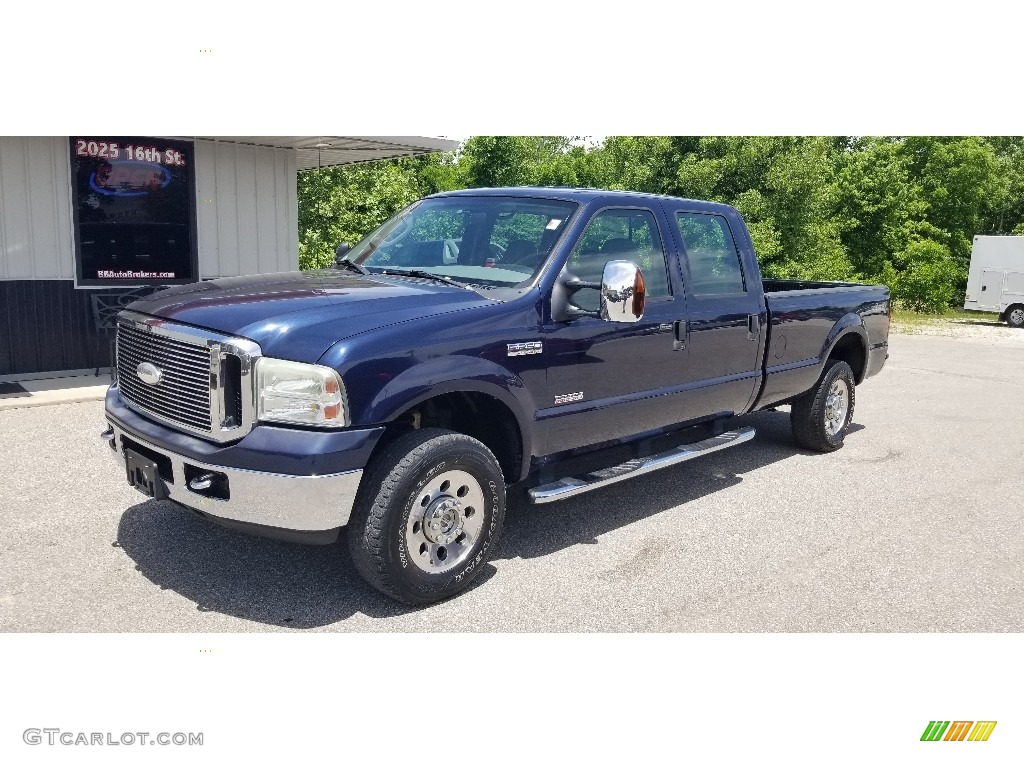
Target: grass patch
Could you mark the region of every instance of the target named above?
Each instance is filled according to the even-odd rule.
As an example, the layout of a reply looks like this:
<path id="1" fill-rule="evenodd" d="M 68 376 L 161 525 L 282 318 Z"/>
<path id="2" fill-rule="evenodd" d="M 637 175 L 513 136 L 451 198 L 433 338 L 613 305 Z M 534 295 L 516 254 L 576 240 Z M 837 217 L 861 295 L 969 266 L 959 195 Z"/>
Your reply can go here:
<path id="1" fill-rule="evenodd" d="M 999 322 L 999 314 L 989 312 L 970 312 L 960 309 L 951 308 L 941 313 L 936 314 L 922 313 L 898 307 L 894 307 L 892 314 L 893 321 L 903 324 L 914 325 L 921 325 L 953 320 L 958 320 L 972 322 Z"/>
<path id="2" fill-rule="evenodd" d="M 898 331 L 904 333 L 914 333 L 923 328 L 951 322 L 964 323 L 982 323 L 987 324 L 1000 322 L 998 314 L 989 312 L 969 312 L 962 309 L 951 308 L 936 314 L 918 312 L 894 305 L 892 313 L 892 323 Z"/>

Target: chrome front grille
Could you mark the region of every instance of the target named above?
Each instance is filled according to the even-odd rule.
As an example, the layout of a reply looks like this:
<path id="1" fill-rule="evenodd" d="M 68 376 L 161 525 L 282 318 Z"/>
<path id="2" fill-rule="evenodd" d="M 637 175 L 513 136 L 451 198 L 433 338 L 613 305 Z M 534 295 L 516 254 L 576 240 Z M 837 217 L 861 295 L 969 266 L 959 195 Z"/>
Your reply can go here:
<path id="1" fill-rule="evenodd" d="M 185 326 L 125 310 L 118 317 L 116 345 L 117 384 L 124 402 L 130 407 L 167 424 L 222 442 L 242 437 L 252 429 L 254 408 L 252 385 L 253 366 L 261 351 L 255 343 Z M 156 368 L 141 367 L 141 372 L 159 370 L 157 383 L 143 379 L 139 367 L 146 363 Z"/>
<path id="2" fill-rule="evenodd" d="M 211 351 L 204 345 L 183 342 L 169 337 L 154 334 L 144 326 L 120 322 L 117 334 L 117 362 L 119 387 L 123 397 L 140 408 L 174 423 L 209 432 L 211 428 Z M 153 363 L 163 373 L 160 383 L 154 386 L 143 382 L 137 374 L 138 366 L 145 362 Z"/>

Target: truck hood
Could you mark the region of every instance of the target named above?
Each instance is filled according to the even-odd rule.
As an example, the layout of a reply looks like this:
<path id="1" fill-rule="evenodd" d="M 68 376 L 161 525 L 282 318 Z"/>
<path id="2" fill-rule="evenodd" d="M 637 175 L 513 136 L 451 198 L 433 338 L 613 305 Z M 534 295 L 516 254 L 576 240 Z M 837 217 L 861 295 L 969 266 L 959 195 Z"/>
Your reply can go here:
<path id="1" fill-rule="evenodd" d="M 305 362 L 316 362 L 334 343 L 375 328 L 492 303 L 474 291 L 420 280 L 328 270 L 314 272 L 292 272 L 215 280 L 163 290 L 131 304 L 131 310 L 222 333 L 246 338 L 259 343 L 264 355 Z"/>

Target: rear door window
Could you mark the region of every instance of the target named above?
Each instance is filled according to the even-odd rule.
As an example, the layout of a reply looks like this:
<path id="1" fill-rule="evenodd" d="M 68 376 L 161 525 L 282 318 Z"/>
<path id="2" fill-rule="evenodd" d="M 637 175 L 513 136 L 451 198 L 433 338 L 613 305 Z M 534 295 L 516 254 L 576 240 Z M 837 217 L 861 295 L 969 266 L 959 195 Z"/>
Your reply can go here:
<path id="1" fill-rule="evenodd" d="M 676 218 L 689 267 L 691 290 L 696 297 L 743 293 L 747 290 L 739 254 L 727 222 L 724 217 L 712 214 L 677 212 Z"/>

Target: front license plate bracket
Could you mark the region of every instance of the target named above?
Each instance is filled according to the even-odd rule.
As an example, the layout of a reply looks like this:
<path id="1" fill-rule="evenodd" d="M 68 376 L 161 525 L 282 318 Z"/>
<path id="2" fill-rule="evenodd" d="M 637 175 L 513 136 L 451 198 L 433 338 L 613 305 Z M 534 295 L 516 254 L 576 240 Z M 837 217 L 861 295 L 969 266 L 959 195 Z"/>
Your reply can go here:
<path id="1" fill-rule="evenodd" d="M 127 480 L 130 485 L 145 495 L 157 500 L 168 498 L 166 487 L 160 476 L 157 463 L 128 448 L 124 449 L 126 473 Z"/>

